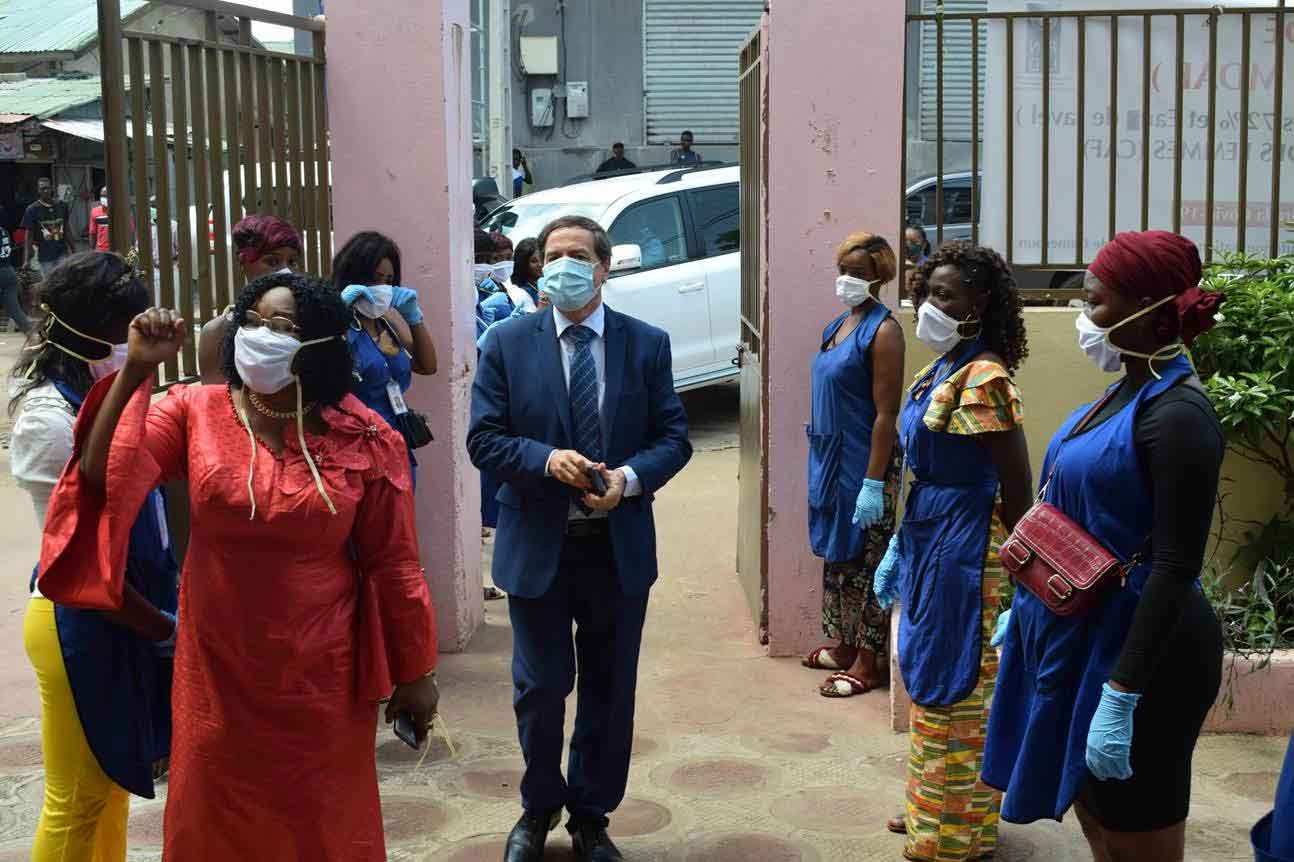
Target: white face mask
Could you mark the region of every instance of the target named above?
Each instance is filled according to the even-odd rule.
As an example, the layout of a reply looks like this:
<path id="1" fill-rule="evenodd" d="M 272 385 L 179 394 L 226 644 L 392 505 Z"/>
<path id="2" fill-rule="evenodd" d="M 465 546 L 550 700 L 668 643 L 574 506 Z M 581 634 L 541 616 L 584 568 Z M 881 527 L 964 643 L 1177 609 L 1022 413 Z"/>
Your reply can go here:
<path id="1" fill-rule="evenodd" d="M 922 303 L 918 311 L 917 338 L 939 354 L 946 354 L 963 340 L 960 330 L 960 323 L 936 307 L 928 300 Z M 978 323 L 978 319 L 969 319 L 961 323 Z"/>
<path id="2" fill-rule="evenodd" d="M 354 304 L 355 310 L 362 315 L 371 319 L 382 318 L 390 308 L 393 295 L 393 286 L 387 284 L 369 285 L 368 290 L 374 297 L 373 301 L 363 298 L 357 299 Z"/>
<path id="3" fill-rule="evenodd" d="M 89 370 L 94 380 L 98 381 L 118 371 L 124 366 L 127 357 L 128 343 L 111 345 L 111 354 L 105 359 L 89 362 Z"/>
<path id="4" fill-rule="evenodd" d="M 493 274 L 493 265 L 489 264 L 475 264 L 473 267 L 473 277 L 475 285 L 479 287 L 487 278 L 491 278 Z"/>
<path id="5" fill-rule="evenodd" d="M 1086 356 L 1103 371 L 1108 373 L 1117 372 L 1122 364 L 1120 353 L 1110 345 L 1107 339 L 1108 330 L 1095 324 L 1085 311 L 1076 316 L 1076 325 L 1079 346 Z"/>
<path id="6" fill-rule="evenodd" d="M 494 264 L 492 268 L 492 277 L 495 282 L 501 285 L 510 280 L 513 274 L 515 265 L 514 261 L 509 260 Z"/>
<path id="7" fill-rule="evenodd" d="M 873 298 L 871 294 L 871 287 L 878 282 L 869 281 L 842 274 L 836 280 L 836 295 L 843 304 L 850 308 L 856 307 Z"/>
<path id="8" fill-rule="evenodd" d="M 302 341 L 288 334 L 275 332 L 265 325 L 255 328 L 239 327 L 235 336 L 235 367 L 244 384 L 254 392 L 263 395 L 272 395 L 284 389 L 297 378 L 292 369 L 293 361 L 298 351 L 304 347 L 331 341 L 333 337 Z"/>
<path id="9" fill-rule="evenodd" d="M 1120 348 L 1112 343 L 1109 336 L 1116 330 L 1176 299 L 1176 295 L 1171 294 L 1106 329 L 1098 326 L 1090 320 L 1085 311 L 1076 319 L 1080 349 L 1105 372 L 1119 371 L 1122 356 L 1130 356 L 1147 360 L 1152 374 L 1157 380 L 1161 377 L 1154 366 L 1154 362 L 1164 362 L 1175 358 L 1185 352 L 1185 347 L 1180 341 L 1169 344 L 1150 354 Z"/>
<path id="10" fill-rule="evenodd" d="M 106 208 L 108 207 L 108 197 L 101 197 L 100 202 L 103 207 Z"/>
<path id="11" fill-rule="evenodd" d="M 286 266 L 276 271 L 272 274 L 277 275 L 284 274 L 289 275 L 294 274 L 294 270 L 290 267 Z"/>

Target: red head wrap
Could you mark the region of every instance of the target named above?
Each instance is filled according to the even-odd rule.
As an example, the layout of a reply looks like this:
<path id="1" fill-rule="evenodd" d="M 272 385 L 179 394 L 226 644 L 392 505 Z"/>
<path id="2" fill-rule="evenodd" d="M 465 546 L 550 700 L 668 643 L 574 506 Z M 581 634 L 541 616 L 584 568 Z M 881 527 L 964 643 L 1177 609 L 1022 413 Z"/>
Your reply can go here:
<path id="1" fill-rule="evenodd" d="M 301 254 L 302 246 L 300 236 L 294 226 L 286 220 L 276 216 L 254 215 L 242 219 L 233 227 L 233 241 L 240 263 L 251 264 L 268 252 L 280 248 L 292 248 Z"/>
<path id="2" fill-rule="evenodd" d="M 1159 300 L 1174 294 L 1177 299 L 1167 307 L 1168 313 L 1155 316 L 1158 322 L 1157 335 L 1168 340 L 1178 337 L 1189 347 L 1199 334 L 1213 327 L 1217 308 L 1225 298 L 1223 294 L 1206 292 L 1199 287 L 1202 271 L 1200 255 L 1194 243 L 1185 237 L 1165 231 L 1119 233 L 1100 250 L 1089 269 L 1104 285 L 1128 298 Z"/>

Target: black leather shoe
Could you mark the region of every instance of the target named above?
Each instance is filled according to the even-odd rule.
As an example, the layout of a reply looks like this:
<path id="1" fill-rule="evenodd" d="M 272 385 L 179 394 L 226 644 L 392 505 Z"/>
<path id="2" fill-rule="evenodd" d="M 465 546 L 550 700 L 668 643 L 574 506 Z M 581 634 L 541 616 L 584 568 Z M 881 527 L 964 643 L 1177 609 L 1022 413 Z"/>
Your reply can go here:
<path id="1" fill-rule="evenodd" d="M 560 814 L 556 812 L 547 814 L 527 811 L 521 817 L 509 835 L 505 848 L 504 862 L 542 862 L 547 835 L 560 821 Z"/>
<path id="2" fill-rule="evenodd" d="M 580 862 L 624 862 L 624 858 L 609 836 L 604 826 L 594 823 L 573 823 L 568 826 L 571 833 L 576 859 Z"/>

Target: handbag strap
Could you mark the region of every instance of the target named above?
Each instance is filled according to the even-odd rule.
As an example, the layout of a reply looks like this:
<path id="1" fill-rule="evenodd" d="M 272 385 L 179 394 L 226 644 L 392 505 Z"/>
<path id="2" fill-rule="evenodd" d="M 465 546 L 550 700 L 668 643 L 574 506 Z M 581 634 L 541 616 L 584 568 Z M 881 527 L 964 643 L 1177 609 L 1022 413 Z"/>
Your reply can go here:
<path id="1" fill-rule="evenodd" d="M 1072 436 L 1082 433 L 1091 421 L 1117 394 L 1122 386 L 1111 389 L 1100 400 L 1096 402 L 1075 426 L 1068 436 Z M 1050 483 L 1053 479 L 1059 463 L 1061 454 L 1059 449 L 1047 477 L 1039 489 L 1035 497 L 1035 502 L 1041 502 Z"/>

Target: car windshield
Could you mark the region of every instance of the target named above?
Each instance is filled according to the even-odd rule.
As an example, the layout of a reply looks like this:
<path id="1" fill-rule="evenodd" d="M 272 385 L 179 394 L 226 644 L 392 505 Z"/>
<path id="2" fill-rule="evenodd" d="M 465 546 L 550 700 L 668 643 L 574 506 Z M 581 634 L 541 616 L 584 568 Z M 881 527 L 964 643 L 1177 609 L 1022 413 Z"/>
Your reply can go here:
<path id="1" fill-rule="evenodd" d="M 535 203 L 515 202 L 504 205 L 490 214 L 481 226 L 488 232 L 499 231 L 516 241 L 537 237 L 549 222 L 561 216 L 584 216 L 596 220 L 605 211 L 605 205 L 589 203 Z"/>

